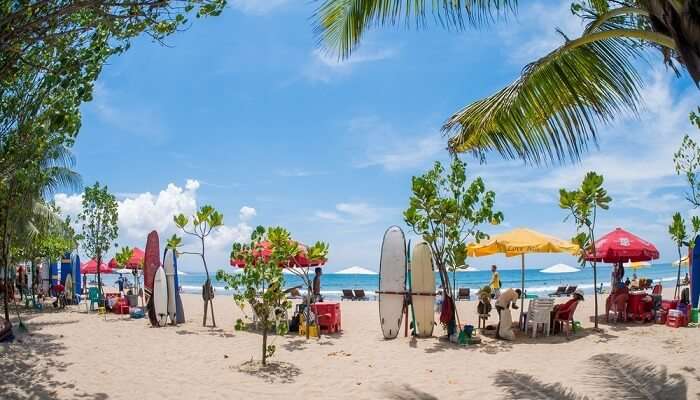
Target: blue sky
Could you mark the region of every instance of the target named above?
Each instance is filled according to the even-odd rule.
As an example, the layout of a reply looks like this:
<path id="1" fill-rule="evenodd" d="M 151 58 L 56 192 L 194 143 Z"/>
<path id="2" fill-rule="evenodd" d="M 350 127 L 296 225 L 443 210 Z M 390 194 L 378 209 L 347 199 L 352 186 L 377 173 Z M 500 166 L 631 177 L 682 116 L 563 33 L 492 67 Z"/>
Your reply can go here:
<path id="1" fill-rule="evenodd" d="M 120 200 L 120 245 L 144 247 L 146 234 L 156 228 L 164 236 L 176 232 L 170 220 L 174 212 L 191 213 L 197 205 L 212 204 L 224 213 L 226 226 L 212 237 L 210 251 L 213 265 L 224 266 L 232 241 L 245 238 L 253 225 L 284 225 L 302 242 L 326 241 L 330 243 L 330 270 L 357 265 L 377 270 L 382 233 L 390 224 L 404 226 L 401 213 L 408 203 L 411 177 L 428 169 L 435 160 L 446 160 L 446 143 L 439 130 L 443 121 L 460 107 L 489 94 L 516 78 L 524 64 L 560 44 L 555 27 L 574 35 L 581 27 L 568 11 L 569 2 L 547 1 L 524 4 L 517 19 L 481 31 L 447 32 L 435 27 L 418 32 L 392 28 L 372 30 L 353 57 L 342 63 L 317 51 L 311 25 L 315 3 L 289 0 L 234 0 L 220 17 L 195 21 L 191 28 L 168 39 L 165 47 L 141 37 L 126 54 L 111 59 L 97 84 L 94 100 L 83 107 L 83 126 L 74 149 L 85 184 L 105 182 Z M 600 150 L 587 154 L 581 164 L 552 168 L 525 167 L 519 162 L 506 162 L 493 154 L 485 166 L 466 156 L 471 172 L 485 177 L 487 187 L 497 192 L 497 207 L 505 213 L 505 225 L 485 228 L 492 233 L 523 225 L 565 238 L 571 237 L 574 228 L 557 205 L 558 187 L 575 188 L 585 172 L 594 169 L 604 174 L 613 199 L 612 209 L 601 217 L 599 233 L 621 225 L 658 245 L 664 261 L 674 259 L 674 248 L 665 231 L 673 211 L 691 212 L 683 197 L 683 180 L 675 175 L 671 158 L 685 133 L 692 133 L 686 115 L 700 104 L 699 92 L 685 76 L 678 80 L 655 59 L 643 71 L 648 84 L 644 90 L 645 106 L 640 119 L 621 116 L 613 125 L 600 128 Z M 79 194 L 57 194 L 57 202 L 68 215 L 79 211 Z M 575 263 L 571 256 L 548 255 L 527 257 L 533 267 L 561 262 Z M 492 257 L 470 261 L 475 266 L 517 266 L 518 261 Z M 201 268 L 197 260 L 183 263 L 190 272 Z"/>

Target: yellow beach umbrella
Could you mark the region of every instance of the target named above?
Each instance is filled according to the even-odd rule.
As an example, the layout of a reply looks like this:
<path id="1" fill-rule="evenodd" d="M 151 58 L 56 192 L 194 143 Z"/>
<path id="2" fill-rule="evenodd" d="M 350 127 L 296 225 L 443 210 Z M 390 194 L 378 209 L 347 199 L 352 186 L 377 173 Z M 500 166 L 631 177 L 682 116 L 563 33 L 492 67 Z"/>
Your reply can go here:
<path id="1" fill-rule="evenodd" d="M 647 268 L 651 266 L 651 263 L 650 263 L 646 261 L 637 261 L 633 262 L 624 263 L 624 268 L 630 268 L 634 270 L 642 269 L 643 268 Z"/>
<path id="2" fill-rule="evenodd" d="M 688 256 L 684 256 L 679 260 L 677 260 L 673 262 L 673 266 L 678 266 L 680 263 L 680 266 L 684 267 L 688 267 L 689 265 L 689 258 Z"/>
<path id="3" fill-rule="evenodd" d="M 580 250 L 579 246 L 569 241 L 567 241 L 526 228 L 518 228 L 507 232 L 491 236 L 488 240 L 481 241 L 480 243 L 470 243 L 467 247 L 467 252 L 468 256 L 477 257 L 487 256 L 497 254 L 504 254 L 509 257 L 521 255 L 521 289 L 524 294 L 524 282 L 525 260 L 524 255 L 530 253 L 568 253 L 574 255 L 579 254 Z M 523 312 L 522 308 L 524 304 L 524 295 L 521 298 L 521 313 Z"/>

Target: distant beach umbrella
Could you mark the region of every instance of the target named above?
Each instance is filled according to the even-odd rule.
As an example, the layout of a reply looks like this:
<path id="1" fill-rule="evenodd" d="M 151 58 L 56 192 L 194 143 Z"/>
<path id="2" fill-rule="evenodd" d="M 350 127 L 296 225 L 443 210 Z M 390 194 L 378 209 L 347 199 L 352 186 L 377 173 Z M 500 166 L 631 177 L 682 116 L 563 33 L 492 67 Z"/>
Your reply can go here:
<path id="1" fill-rule="evenodd" d="M 145 254 L 144 250 L 137 248 L 132 248 L 132 256 L 124 267 L 128 269 L 142 269 L 144 260 Z M 113 258 L 109 261 L 108 265 L 110 268 L 115 269 L 119 266 L 115 258 Z"/>
<path id="2" fill-rule="evenodd" d="M 81 265 L 81 274 L 97 274 L 97 261 L 93 259 Z M 102 262 L 100 266 L 100 273 L 104 273 L 109 274 L 113 272 L 113 269 L 109 267 L 106 263 Z"/>
<path id="3" fill-rule="evenodd" d="M 361 275 L 377 275 L 378 273 L 374 271 L 358 266 L 354 266 L 335 272 L 335 274 Z"/>
<path id="4" fill-rule="evenodd" d="M 688 256 L 684 256 L 679 260 L 674 261 L 672 264 L 674 266 L 678 266 L 680 263 L 680 266 L 684 267 L 688 267 L 689 265 L 689 258 Z"/>
<path id="5" fill-rule="evenodd" d="M 646 261 L 636 261 L 634 262 L 628 262 L 623 264 L 625 268 L 630 268 L 634 270 L 651 267 L 651 263 L 650 263 Z"/>
<path id="6" fill-rule="evenodd" d="M 477 268 L 472 266 L 468 266 L 465 268 L 463 268 L 463 271 L 468 272 L 477 272 L 481 271 Z"/>
<path id="7" fill-rule="evenodd" d="M 579 272 L 581 270 L 579 269 L 565 264 L 559 263 L 544 269 L 540 270 L 541 273 L 554 274 Z"/>
<path id="8" fill-rule="evenodd" d="M 120 274 L 131 274 L 132 272 L 132 270 L 131 269 L 123 268 L 122 269 L 118 269 L 114 270 L 115 273 Z"/>

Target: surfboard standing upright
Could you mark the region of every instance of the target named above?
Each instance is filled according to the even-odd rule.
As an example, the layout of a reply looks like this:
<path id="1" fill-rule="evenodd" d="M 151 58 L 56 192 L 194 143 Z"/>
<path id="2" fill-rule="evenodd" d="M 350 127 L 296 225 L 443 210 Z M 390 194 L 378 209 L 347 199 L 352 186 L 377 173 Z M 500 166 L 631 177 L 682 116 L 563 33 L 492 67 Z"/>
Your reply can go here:
<path id="1" fill-rule="evenodd" d="M 157 317 L 153 308 L 153 292 L 155 275 L 157 270 L 160 266 L 160 262 L 159 239 L 156 231 L 152 231 L 147 238 L 147 243 L 145 248 L 144 263 L 144 298 L 149 319 L 153 326 L 158 326 Z"/>
<path id="2" fill-rule="evenodd" d="M 177 293 L 175 282 L 176 273 L 174 263 L 173 251 L 167 248 L 164 252 L 163 263 L 167 284 L 167 314 L 172 324 L 176 324 L 176 297 Z"/>
<path id="3" fill-rule="evenodd" d="M 382 245 L 381 252 L 379 282 L 379 310 L 382 333 L 386 339 L 393 339 L 399 334 L 404 308 L 404 302 L 406 290 L 406 265 L 407 261 L 405 236 L 402 230 L 396 226 L 392 226 L 385 232 Z"/>
<path id="4" fill-rule="evenodd" d="M 174 270 L 175 293 L 176 307 L 176 324 L 186 323 L 185 319 L 184 308 L 182 302 L 180 291 L 179 277 L 178 273 L 177 256 L 177 252 L 173 250 L 172 254 Z"/>
<path id="5" fill-rule="evenodd" d="M 157 268 L 154 279 L 153 288 L 153 308 L 156 319 L 156 326 L 164 326 L 167 324 L 168 312 L 168 287 L 166 274 L 163 267 L 161 266 Z"/>
<path id="6" fill-rule="evenodd" d="M 414 313 L 414 320 L 416 332 L 419 337 L 428 337 L 432 336 L 434 325 L 434 306 L 436 285 L 432 259 L 432 253 L 428 244 L 424 242 L 420 242 L 414 247 L 411 258 L 412 301 Z"/>

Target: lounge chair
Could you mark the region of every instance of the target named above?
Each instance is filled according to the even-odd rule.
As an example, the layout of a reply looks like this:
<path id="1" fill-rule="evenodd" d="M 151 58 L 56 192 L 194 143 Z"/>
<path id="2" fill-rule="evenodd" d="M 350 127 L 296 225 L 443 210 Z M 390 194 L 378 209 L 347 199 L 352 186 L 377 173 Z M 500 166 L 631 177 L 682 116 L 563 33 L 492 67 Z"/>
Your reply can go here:
<path id="1" fill-rule="evenodd" d="M 559 286 L 555 292 L 548 295 L 550 297 L 559 297 L 565 294 L 567 290 L 567 286 Z"/>
<path id="2" fill-rule="evenodd" d="M 369 300 L 369 297 L 366 295 L 364 290 L 362 289 L 355 289 L 354 292 L 355 299 L 360 300 Z"/>
<path id="3" fill-rule="evenodd" d="M 344 300 L 356 300 L 355 296 L 352 290 L 350 289 L 342 289 L 342 292 L 341 301 Z"/>
<path id="4" fill-rule="evenodd" d="M 577 287 L 577 285 L 574 285 L 570 286 L 566 289 L 565 296 L 570 296 L 576 291 Z"/>
<path id="5" fill-rule="evenodd" d="M 470 298 L 470 288 L 459 288 L 457 298 L 458 302 L 460 300 L 469 300 Z"/>
<path id="6" fill-rule="evenodd" d="M 302 297 L 302 296 L 298 288 L 291 288 L 291 290 L 289 290 L 287 297 L 289 299 L 301 299 Z"/>

